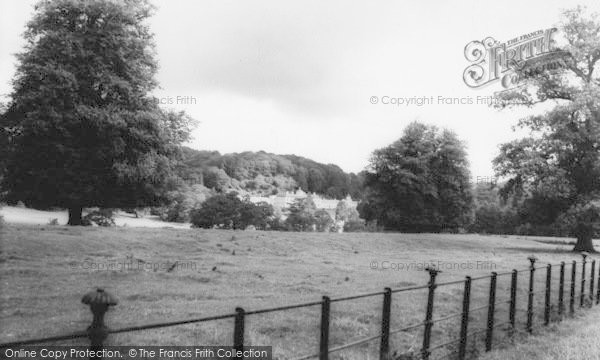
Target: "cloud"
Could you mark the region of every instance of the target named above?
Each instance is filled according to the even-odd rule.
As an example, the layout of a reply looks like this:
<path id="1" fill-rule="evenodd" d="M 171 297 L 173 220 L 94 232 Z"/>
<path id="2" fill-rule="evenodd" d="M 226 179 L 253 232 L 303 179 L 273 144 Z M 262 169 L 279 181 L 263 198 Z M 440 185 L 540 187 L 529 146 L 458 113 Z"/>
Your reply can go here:
<path id="1" fill-rule="evenodd" d="M 358 88 L 364 85 L 360 78 L 368 64 L 378 41 L 373 32 L 377 30 L 373 25 L 377 13 L 366 4 L 358 5 L 345 2 L 318 2 L 314 1 L 288 2 L 258 1 L 233 3 L 220 1 L 195 3 L 184 2 L 186 9 L 162 2 L 158 3 L 160 9 L 153 21 L 164 71 L 170 75 L 160 80 L 164 88 L 169 87 L 192 91 L 225 91 L 262 100 L 272 100 L 279 106 L 288 107 L 293 111 L 317 113 L 341 113 L 355 102 L 352 96 Z M 169 17 L 178 18 L 166 27 L 163 20 Z"/>

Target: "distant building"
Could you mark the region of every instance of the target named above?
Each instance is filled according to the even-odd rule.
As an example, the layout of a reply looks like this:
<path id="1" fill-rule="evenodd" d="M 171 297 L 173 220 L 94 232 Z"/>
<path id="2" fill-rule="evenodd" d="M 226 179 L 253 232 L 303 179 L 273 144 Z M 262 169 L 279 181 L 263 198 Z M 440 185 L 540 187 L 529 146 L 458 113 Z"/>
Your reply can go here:
<path id="1" fill-rule="evenodd" d="M 317 209 L 321 209 L 327 211 L 334 220 L 337 206 L 340 201 L 346 202 L 347 208 L 357 208 L 358 202 L 351 199 L 349 194 L 344 200 L 326 199 L 317 194 L 312 193 L 308 194 L 301 189 L 293 192 L 287 191 L 283 193 L 266 197 L 262 196 L 250 196 L 249 199 L 252 203 L 264 202 L 273 206 L 273 208 L 283 213 L 296 201 L 311 196 L 314 203 Z"/>

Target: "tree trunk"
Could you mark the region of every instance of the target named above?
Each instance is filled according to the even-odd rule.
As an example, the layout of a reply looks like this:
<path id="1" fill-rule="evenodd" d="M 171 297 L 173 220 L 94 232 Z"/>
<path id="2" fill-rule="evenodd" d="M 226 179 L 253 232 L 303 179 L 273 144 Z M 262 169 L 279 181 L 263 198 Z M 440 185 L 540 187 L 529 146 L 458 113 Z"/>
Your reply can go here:
<path id="1" fill-rule="evenodd" d="M 583 251 L 591 253 L 595 253 L 596 252 L 593 246 L 592 239 L 594 234 L 594 230 L 592 226 L 580 224 L 577 227 L 575 234 L 577 237 L 577 241 L 575 246 L 573 250 L 579 252 Z"/>
<path id="2" fill-rule="evenodd" d="M 73 206 L 68 209 L 69 215 L 69 219 L 67 224 L 71 226 L 77 226 L 82 225 L 82 210 L 83 210 L 81 206 Z"/>

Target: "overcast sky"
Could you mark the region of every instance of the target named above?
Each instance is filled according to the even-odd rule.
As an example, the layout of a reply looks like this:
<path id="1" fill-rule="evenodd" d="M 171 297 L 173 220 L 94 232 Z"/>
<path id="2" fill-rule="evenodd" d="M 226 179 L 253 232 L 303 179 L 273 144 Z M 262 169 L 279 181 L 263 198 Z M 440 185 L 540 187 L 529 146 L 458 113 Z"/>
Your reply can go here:
<path id="1" fill-rule="evenodd" d="M 327 163 L 335 163 L 347 171 L 357 172 L 366 167 L 371 151 L 389 144 L 401 136 L 403 128 L 414 119 L 452 129 L 467 143 L 472 176 L 492 176 L 491 161 L 498 152 L 498 145 L 517 136 L 510 128 L 526 113 L 521 110 L 499 112 L 484 105 L 437 105 L 438 95 L 447 98 L 487 96 L 500 89 L 499 85 L 478 89 L 468 88 L 463 81 L 463 70 L 469 65 L 462 52 L 468 42 L 491 36 L 502 42 L 538 30 L 555 26 L 563 9 L 581 4 L 600 12 L 599 0 L 517 0 L 495 1 L 468 0 L 450 1 L 243 1 L 155 0 L 158 9 L 150 24 L 156 35 L 157 54 L 160 65 L 158 76 L 161 87 L 155 94 L 172 108 L 185 110 L 201 122 L 190 146 L 197 149 L 217 150 L 223 153 L 261 150 L 281 154 L 296 154 Z M 33 9 L 33 1 L 15 0 L 0 0 L 0 94 L 8 95 L 15 64 L 14 55 L 23 45 L 21 35 Z M 383 105 L 381 99 L 385 97 L 434 97 L 435 105 L 405 106 Z M 374 95 L 381 101 L 374 105 L 370 102 Z"/>

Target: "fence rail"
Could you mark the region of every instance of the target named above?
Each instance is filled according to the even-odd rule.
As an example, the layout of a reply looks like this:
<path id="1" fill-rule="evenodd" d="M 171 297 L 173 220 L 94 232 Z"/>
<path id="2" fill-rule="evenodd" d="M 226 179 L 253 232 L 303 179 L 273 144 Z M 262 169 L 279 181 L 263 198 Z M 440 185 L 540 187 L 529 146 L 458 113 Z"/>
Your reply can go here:
<path id="1" fill-rule="evenodd" d="M 111 306 L 115 306 L 117 302 L 112 295 L 101 289 L 86 294 L 81 301 L 90 306 L 94 319 L 87 330 L 66 335 L 10 342 L 0 344 L 0 348 L 7 348 L 83 338 L 88 338 L 93 349 L 101 348 L 108 335 L 228 319 L 234 319 L 233 344 L 234 348 L 241 350 L 244 346 L 245 323 L 248 316 L 317 306 L 321 307 L 319 347 L 318 352 L 309 353 L 294 360 L 302 360 L 313 359 L 328 360 L 331 353 L 379 340 L 379 360 L 391 360 L 393 352 L 390 345 L 390 335 L 423 328 L 422 346 L 417 353 L 407 352 L 399 355 L 410 355 L 425 360 L 429 360 L 433 351 L 453 346 L 446 353 L 436 359 L 453 357 L 462 360 L 467 358 L 469 339 L 483 334 L 484 351 L 492 351 L 494 344 L 494 334 L 496 329 L 506 327 L 508 338 L 495 344 L 504 343 L 510 339 L 517 329 L 516 312 L 526 312 L 525 331 L 532 333 L 534 326 L 534 317 L 535 297 L 543 294 L 543 325 L 548 327 L 554 313 L 557 315 L 555 321 L 562 321 L 567 309 L 567 294 L 569 315 L 574 315 L 577 302 L 580 308 L 600 304 L 600 270 L 596 281 L 596 260 L 591 261 L 589 275 L 586 273 L 587 253 L 582 253 L 581 270 L 581 278 L 577 280 L 577 262 L 552 264 L 536 266 L 537 259 L 529 256 L 530 266 L 527 268 L 475 277 L 468 276 L 464 279 L 438 283 L 436 279 L 441 270 L 428 267 L 429 282 L 425 285 L 393 289 L 388 287 L 381 291 L 334 298 L 324 296 L 318 301 L 247 311 L 239 306 L 234 313 L 175 321 L 141 325 L 110 329 L 104 323 L 104 314 Z M 378 334 L 349 341 L 344 345 L 330 346 L 331 304 L 340 302 L 382 296 L 381 328 Z M 393 294 L 427 289 L 427 300 L 424 320 L 418 323 L 391 330 L 392 304 Z M 462 306 L 461 311 L 434 318 L 436 289 L 440 287 L 463 284 Z M 459 337 L 446 341 L 432 344 L 432 328 L 437 323 L 460 318 L 460 328 Z M 481 306 L 471 307 L 473 282 L 489 279 L 487 303 Z M 527 286 L 527 308 L 517 308 L 519 275 L 524 273 L 529 275 Z M 485 328 L 470 329 L 470 314 L 487 309 Z M 508 296 L 497 298 L 498 279 L 510 275 L 510 290 Z M 544 289 L 536 289 L 535 272 L 545 269 Z M 498 312 L 496 306 L 508 306 L 508 317 L 505 321 L 497 322 Z M 553 271 L 558 268 L 558 285 L 555 291 L 553 285 Z M 557 292 L 556 296 L 557 304 L 552 303 L 553 291 Z M 570 280 L 565 269 L 571 265 Z M 575 292 L 579 281 L 579 297 Z M 589 286 L 585 279 L 589 276 Z"/>

